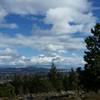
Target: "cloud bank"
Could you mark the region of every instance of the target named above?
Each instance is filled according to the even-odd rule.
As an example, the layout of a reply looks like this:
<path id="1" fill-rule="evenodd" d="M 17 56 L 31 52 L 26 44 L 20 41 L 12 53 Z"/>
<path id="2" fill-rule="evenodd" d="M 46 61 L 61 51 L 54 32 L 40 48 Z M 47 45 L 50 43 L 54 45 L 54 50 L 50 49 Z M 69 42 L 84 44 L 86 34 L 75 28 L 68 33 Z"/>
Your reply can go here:
<path id="1" fill-rule="evenodd" d="M 35 56 L 28 58 L 19 54 L 15 49 L 8 48 L 1 50 L 0 51 L 0 66 L 9 65 L 14 65 L 12 66 L 17 65 L 19 65 L 15 67 L 23 66 L 21 67 L 26 67 L 30 65 L 47 65 L 51 64 L 52 60 L 53 61 L 57 64 L 63 65 L 58 67 L 60 68 L 64 67 L 63 68 L 66 66 L 69 67 L 67 66 L 72 65 L 71 68 L 73 65 L 73 64 L 73 62 L 75 66 L 73 67 L 78 67 L 76 65 L 80 66 L 84 64 L 83 60 L 81 59 L 83 58 L 80 58 L 74 55 L 73 57 L 64 57 L 57 54 L 51 55 L 53 56 L 47 55 L 49 56 L 45 55 L 42 54 L 38 56 Z"/>

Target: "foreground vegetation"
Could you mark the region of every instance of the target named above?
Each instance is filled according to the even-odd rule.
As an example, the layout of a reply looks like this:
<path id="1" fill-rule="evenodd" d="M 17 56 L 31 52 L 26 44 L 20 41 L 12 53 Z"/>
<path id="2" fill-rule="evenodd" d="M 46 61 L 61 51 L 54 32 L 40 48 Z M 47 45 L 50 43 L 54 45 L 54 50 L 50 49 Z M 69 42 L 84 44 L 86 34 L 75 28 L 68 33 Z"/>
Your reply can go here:
<path id="1" fill-rule="evenodd" d="M 18 96 L 18 95 L 21 96 L 25 95 L 38 94 L 51 92 L 56 93 L 63 93 L 64 91 L 76 89 L 77 87 L 76 72 L 72 69 L 70 72 L 66 73 L 57 72 L 56 66 L 55 66 L 53 62 L 50 70 L 50 72 L 46 75 L 45 76 L 37 75 L 19 76 L 18 74 L 16 77 L 16 75 L 12 77 L 11 81 L 6 83 L 0 84 L 0 97 L 7 97 L 12 98 Z"/>

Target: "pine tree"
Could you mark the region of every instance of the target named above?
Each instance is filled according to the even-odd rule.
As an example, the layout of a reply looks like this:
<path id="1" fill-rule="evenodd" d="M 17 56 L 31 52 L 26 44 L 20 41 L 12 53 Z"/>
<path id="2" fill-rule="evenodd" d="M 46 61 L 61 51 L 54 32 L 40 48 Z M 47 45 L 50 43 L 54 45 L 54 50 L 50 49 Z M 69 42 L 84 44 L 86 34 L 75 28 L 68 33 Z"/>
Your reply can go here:
<path id="1" fill-rule="evenodd" d="M 58 72 L 57 71 L 56 67 L 54 63 L 52 63 L 50 71 L 48 74 L 49 79 L 52 84 L 54 88 L 54 90 L 59 91 L 61 91 L 63 88 L 63 83 L 61 82 L 63 82 L 60 77 L 61 77 L 61 74 Z"/>
<path id="2" fill-rule="evenodd" d="M 83 76 L 83 86 L 88 90 L 92 90 L 96 91 L 100 88 L 99 83 L 100 85 L 100 24 L 96 24 L 94 28 L 92 29 L 91 30 L 92 35 L 87 37 L 85 40 L 86 45 L 87 49 L 87 51 L 85 51 L 85 54 L 84 59 L 86 63 L 85 66 L 85 68 Z"/>
<path id="3" fill-rule="evenodd" d="M 49 74 L 49 78 L 53 80 L 57 79 L 57 71 L 56 67 L 54 63 L 52 63 L 51 68 Z"/>

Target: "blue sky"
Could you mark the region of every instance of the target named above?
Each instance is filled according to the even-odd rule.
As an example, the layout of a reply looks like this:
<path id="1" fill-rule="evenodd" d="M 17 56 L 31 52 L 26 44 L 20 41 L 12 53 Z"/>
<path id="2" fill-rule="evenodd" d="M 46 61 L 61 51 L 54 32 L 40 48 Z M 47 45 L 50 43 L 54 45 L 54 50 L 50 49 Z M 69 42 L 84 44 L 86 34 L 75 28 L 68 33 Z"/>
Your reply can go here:
<path id="1" fill-rule="evenodd" d="M 90 36 L 90 30 L 95 24 L 100 22 L 100 0 L 76 0 L 74 3 L 73 0 L 20 0 L 1 0 L 0 3 L 0 65 L 23 65 L 44 64 L 49 64 L 53 61 L 52 60 L 56 63 L 63 64 L 63 65 L 76 67 L 83 66 L 85 62 L 83 61 L 84 50 L 86 50 L 84 40 L 89 34 Z"/>

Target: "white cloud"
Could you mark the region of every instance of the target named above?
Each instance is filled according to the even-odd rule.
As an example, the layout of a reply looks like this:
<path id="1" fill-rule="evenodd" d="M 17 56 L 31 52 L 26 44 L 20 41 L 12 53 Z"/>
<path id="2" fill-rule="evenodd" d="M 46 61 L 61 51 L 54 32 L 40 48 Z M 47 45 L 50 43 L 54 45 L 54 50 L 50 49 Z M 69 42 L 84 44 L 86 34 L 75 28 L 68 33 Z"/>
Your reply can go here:
<path id="1" fill-rule="evenodd" d="M 18 53 L 17 52 L 15 49 L 7 48 L 6 49 L 0 50 L 0 55 L 7 56 L 11 56 L 16 55 L 16 57 Z"/>
<path id="2" fill-rule="evenodd" d="M 68 67 L 72 66 L 73 68 L 72 64 L 73 65 L 75 66 L 73 67 L 82 66 L 84 63 L 83 59 L 77 56 L 78 57 L 66 57 L 58 55 L 54 55 L 56 56 L 42 56 L 44 57 L 37 56 L 36 58 L 36 56 L 31 59 L 31 62 L 35 64 L 50 64 L 53 60 L 57 65 L 57 63 L 62 64 L 63 64 L 63 66 L 60 67 L 64 67 L 64 65 L 68 65 L 70 65 Z"/>
<path id="3" fill-rule="evenodd" d="M 4 8 L 2 8 L 1 4 L 0 7 L 0 22 L 4 21 L 4 17 L 8 14 L 7 13 Z"/>
<path id="4" fill-rule="evenodd" d="M 43 50 L 49 51 L 53 51 L 55 52 L 60 51 L 58 52 L 64 51 L 64 46 L 62 45 L 58 45 L 48 44 L 47 47 L 43 47 L 46 49 Z"/>
<path id="5" fill-rule="evenodd" d="M 33 65 L 37 65 L 35 64 L 39 65 L 43 65 L 47 64 L 45 65 L 51 64 L 52 61 L 56 63 L 57 64 L 62 64 L 64 65 L 59 67 L 64 67 L 66 65 L 70 66 L 68 67 L 72 66 L 73 67 L 72 65 L 80 65 L 84 64 L 83 59 L 77 56 L 76 58 L 76 56 L 74 57 L 67 56 L 67 57 L 60 55 L 56 54 L 50 55 L 46 55 L 42 54 L 38 56 L 33 56 L 29 58 L 19 54 L 18 51 L 17 51 L 14 49 L 8 48 L 4 48 L 6 49 L 0 50 L 0 65 L 18 65 L 15 67 L 18 67 L 22 65 L 22 67 L 24 66 Z"/>
<path id="6" fill-rule="evenodd" d="M 9 64 L 15 60 L 15 59 L 19 58 L 20 55 L 19 55 L 15 49 L 7 48 L 0 50 L 0 64 L 5 64 L 3 65 Z"/>
<path id="7" fill-rule="evenodd" d="M 17 36 L 12 38 L 7 36 L 1 35 L 0 38 L 0 47 L 13 47 L 13 48 L 18 46 L 21 47 L 27 47 L 40 50 L 41 51 L 52 52 L 56 52 L 61 53 L 61 52 L 63 53 L 67 51 L 76 50 L 84 49 L 84 45 L 83 40 L 85 39 L 77 38 L 73 38 L 69 36 L 65 38 L 58 36 L 59 37 L 51 36 L 41 36 L 43 37 L 35 36 L 31 36 L 25 37 L 27 36 L 19 35 Z M 27 41 L 27 42 L 24 41 L 28 40 Z"/>
<path id="8" fill-rule="evenodd" d="M 0 28 L 4 28 L 15 29 L 19 27 L 14 23 L 9 24 L 7 23 L 0 23 Z"/>
<path id="9" fill-rule="evenodd" d="M 26 57 L 19 54 L 17 50 L 9 48 L 5 48 L 5 49 L 0 50 L 0 65 L 28 65 L 29 64 L 30 66 L 30 62 L 29 58 Z"/>
<path id="10" fill-rule="evenodd" d="M 88 10 L 89 6 L 90 7 L 88 2 L 86 1 L 88 0 L 76 0 L 76 2 L 73 2 L 73 0 L 62 0 L 64 1 L 59 0 L 55 1 L 57 0 L 1 0 L 1 5 L 3 5 L 7 10 L 8 8 L 8 11 L 12 13 L 23 14 L 36 14 L 37 12 L 40 13 L 44 13 L 42 12 L 46 13 L 50 8 L 55 9 L 53 8 L 64 7 L 71 7 L 76 8 L 76 9 L 81 11 L 84 12 L 84 10 Z"/>
<path id="11" fill-rule="evenodd" d="M 85 13 L 82 12 L 74 8 L 67 8 L 69 7 L 63 8 L 64 7 L 60 8 L 50 9 L 47 13 L 47 15 L 45 21 L 48 23 L 53 24 L 53 26 L 52 30 L 56 33 L 62 34 L 63 33 L 68 33 L 83 32 L 89 32 L 88 29 L 89 31 L 91 27 L 96 23 L 96 19 L 92 14 L 91 12 Z M 71 22 L 72 24 L 72 25 L 70 24 Z"/>

